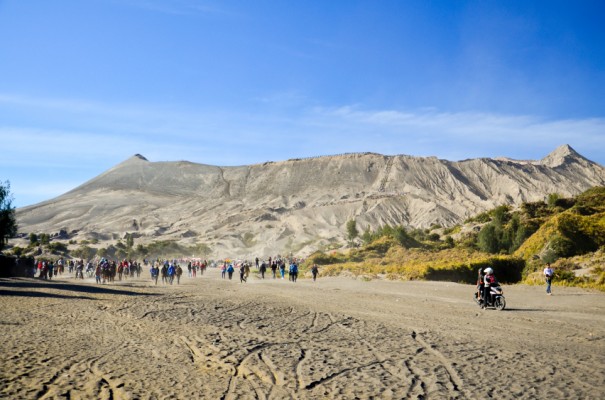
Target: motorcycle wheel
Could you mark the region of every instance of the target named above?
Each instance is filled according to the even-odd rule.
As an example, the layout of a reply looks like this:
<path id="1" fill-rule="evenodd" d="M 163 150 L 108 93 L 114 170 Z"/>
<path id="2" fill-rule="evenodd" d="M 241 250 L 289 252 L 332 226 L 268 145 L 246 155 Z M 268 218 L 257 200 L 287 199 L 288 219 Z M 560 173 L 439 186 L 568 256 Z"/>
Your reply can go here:
<path id="1" fill-rule="evenodd" d="M 496 310 L 500 311 L 504 309 L 506 305 L 506 303 L 504 297 L 500 296 L 494 300 L 494 306 Z"/>
<path id="2" fill-rule="evenodd" d="M 481 301 L 476 292 L 473 295 L 473 299 L 476 303 L 477 305 L 481 305 Z"/>

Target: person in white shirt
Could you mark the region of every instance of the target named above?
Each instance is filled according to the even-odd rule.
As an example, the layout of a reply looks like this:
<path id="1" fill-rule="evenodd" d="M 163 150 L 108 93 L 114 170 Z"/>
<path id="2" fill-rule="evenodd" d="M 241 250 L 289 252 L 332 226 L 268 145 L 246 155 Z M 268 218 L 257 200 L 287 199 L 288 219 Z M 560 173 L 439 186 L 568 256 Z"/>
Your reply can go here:
<path id="1" fill-rule="evenodd" d="M 550 263 L 547 263 L 547 265 L 543 272 L 544 274 L 545 279 L 546 283 L 546 291 L 547 295 L 551 295 L 552 294 L 551 289 L 552 278 L 554 273 L 553 269 L 551 268 Z"/>

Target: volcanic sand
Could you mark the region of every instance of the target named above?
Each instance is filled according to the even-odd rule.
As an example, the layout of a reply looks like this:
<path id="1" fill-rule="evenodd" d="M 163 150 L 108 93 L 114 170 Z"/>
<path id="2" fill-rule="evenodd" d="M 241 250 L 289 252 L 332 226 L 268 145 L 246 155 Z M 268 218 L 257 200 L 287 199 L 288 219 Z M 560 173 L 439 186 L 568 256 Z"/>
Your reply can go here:
<path id="1" fill-rule="evenodd" d="M 169 399 L 334 399 L 469 398 L 532 399 L 605 398 L 605 294 L 573 288 L 554 287 L 554 296 L 546 296 L 543 287 L 505 286 L 507 307 L 505 311 L 480 310 L 471 298 L 474 287 L 455 283 L 366 281 L 344 277 L 300 280 L 296 283 L 251 276 L 248 283 L 240 284 L 237 274 L 232 281 L 222 280 L 218 271 L 212 270 L 196 278 L 183 277 L 180 285 L 152 286 L 146 271 L 141 278 L 97 286 L 90 279 L 76 282 L 67 274 L 50 283 L 34 279 L 0 279 L 1 316 L 0 373 L 0 398 L 7 399 Z"/>

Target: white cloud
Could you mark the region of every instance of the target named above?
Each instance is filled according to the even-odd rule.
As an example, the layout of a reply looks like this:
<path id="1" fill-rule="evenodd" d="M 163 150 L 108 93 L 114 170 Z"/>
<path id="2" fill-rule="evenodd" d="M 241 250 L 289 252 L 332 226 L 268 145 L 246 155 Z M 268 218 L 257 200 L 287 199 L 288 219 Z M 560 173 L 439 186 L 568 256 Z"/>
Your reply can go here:
<path id="1" fill-rule="evenodd" d="M 349 140 L 362 140 L 373 132 L 380 132 L 382 139 L 391 143 L 393 148 L 405 144 L 408 149 L 412 150 L 421 148 L 423 144 L 431 144 L 434 149 L 434 155 L 444 158 L 451 154 L 467 152 L 467 157 L 503 155 L 512 156 L 532 153 L 532 149 L 542 151 L 550 151 L 562 144 L 569 144 L 577 149 L 595 154 L 595 160 L 605 161 L 605 118 L 548 120 L 535 116 L 524 115 L 520 116 L 468 112 L 450 113 L 431 110 L 411 111 L 387 110 L 365 110 L 359 107 L 341 107 L 331 109 L 317 109 L 316 113 L 331 127 L 340 126 L 341 130 L 350 130 Z M 490 153 L 476 154 L 476 149 Z"/>
<path id="2" fill-rule="evenodd" d="M 18 110 L 28 117 L 0 127 L 0 140 L 10 150 L 0 162 L 1 166 L 18 165 L 33 162 L 68 168 L 76 162 L 101 162 L 105 165 L 112 165 L 136 153 L 140 153 L 155 161 L 181 159 L 223 165 L 243 164 L 300 157 L 360 151 L 370 151 L 389 154 L 432 155 L 447 159 L 502 156 L 517 158 L 541 158 L 561 144 L 570 144 L 582 154 L 602 164 L 605 160 L 605 118 L 553 120 L 527 115 L 507 115 L 472 112 L 443 112 L 433 109 L 409 110 L 368 110 L 359 105 L 328 108 L 305 107 L 305 98 L 297 94 L 287 93 L 266 97 L 265 109 L 254 112 L 233 110 L 213 111 L 147 105 L 111 104 L 77 100 L 35 98 L 23 96 L 0 94 L 0 106 Z M 284 97 L 299 104 L 291 108 L 272 103 L 283 103 Z"/>

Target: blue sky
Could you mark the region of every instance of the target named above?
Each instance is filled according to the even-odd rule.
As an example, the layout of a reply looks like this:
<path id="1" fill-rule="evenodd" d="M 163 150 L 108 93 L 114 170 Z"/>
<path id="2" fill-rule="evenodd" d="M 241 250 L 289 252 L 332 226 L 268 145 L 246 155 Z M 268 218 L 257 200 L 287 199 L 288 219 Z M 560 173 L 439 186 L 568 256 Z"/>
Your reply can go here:
<path id="1" fill-rule="evenodd" d="M 569 144 L 588 159 L 605 165 L 605 4 L 597 1 L 290 1 L 112 0 L 0 0 L 0 181 L 10 181 L 15 206 L 20 207 L 53 198 L 81 184 L 139 152 L 151 161 L 187 161 L 226 166 L 350 152 L 435 156 L 449 160 L 504 156 L 519 159 L 540 159 L 561 144 Z"/>

